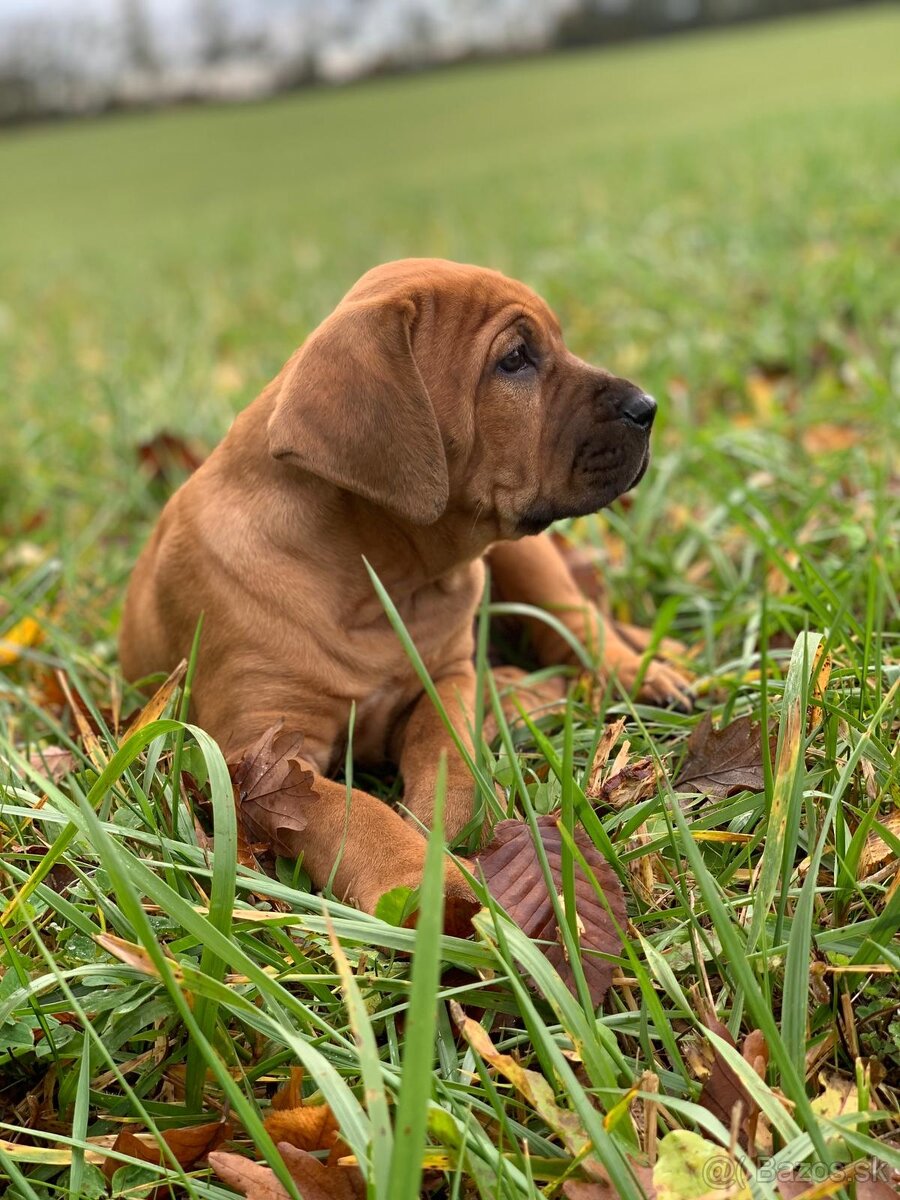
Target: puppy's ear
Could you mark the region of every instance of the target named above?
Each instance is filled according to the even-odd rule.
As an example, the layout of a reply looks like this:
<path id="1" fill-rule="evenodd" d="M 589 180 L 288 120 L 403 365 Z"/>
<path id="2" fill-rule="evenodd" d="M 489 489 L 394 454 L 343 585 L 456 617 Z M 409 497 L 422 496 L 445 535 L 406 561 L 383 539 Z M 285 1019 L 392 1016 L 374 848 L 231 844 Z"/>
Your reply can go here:
<path id="1" fill-rule="evenodd" d="M 408 300 L 344 302 L 309 338 L 285 368 L 283 382 L 267 427 L 271 454 L 366 498 L 416 524 L 427 525 L 437 520 L 448 504 L 449 484 L 446 457 L 434 411 L 413 356 L 409 332 L 415 306 Z"/>

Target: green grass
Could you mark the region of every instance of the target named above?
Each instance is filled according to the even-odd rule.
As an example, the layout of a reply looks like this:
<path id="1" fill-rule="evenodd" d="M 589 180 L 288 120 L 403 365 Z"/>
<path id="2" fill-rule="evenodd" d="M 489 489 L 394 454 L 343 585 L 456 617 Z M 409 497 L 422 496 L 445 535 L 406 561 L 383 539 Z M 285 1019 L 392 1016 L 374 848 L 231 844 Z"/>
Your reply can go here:
<path id="1" fill-rule="evenodd" d="M 891 1160 L 900 1088 L 897 839 L 883 868 L 861 877 L 862 844 L 899 805 L 900 321 L 896 277 L 900 144 L 897 10 L 874 8 L 809 20 L 301 94 L 242 109 L 196 109 L 10 132 L 0 142 L 0 635 L 33 614 L 46 638 L 0 671 L 0 1173 L 16 1198 L 100 1195 L 95 1142 L 129 1122 L 160 1131 L 229 1109 L 238 1150 L 267 1143 L 261 1123 L 274 1087 L 297 1062 L 332 1107 L 378 1198 L 417 1195 L 418 1171 L 408 1169 L 425 1136 L 437 1195 L 558 1196 L 571 1149 L 550 1108 L 528 1102 L 453 1031 L 445 998 L 483 1017 L 495 1045 L 547 1079 L 625 1195 L 634 1190 L 624 1161 L 656 1119 L 661 1146 L 674 1128 L 729 1146 L 729 1133 L 700 1107 L 690 1047 L 698 994 L 710 996 L 735 1035 L 759 1025 L 771 1049 L 767 1080 L 753 1085 L 785 1160 L 841 1158 L 834 1120 L 810 1108 L 823 1069 L 852 1079 L 858 1058 L 876 1058 L 885 1070 L 865 1113 L 842 1116 L 841 1136 L 856 1154 Z M 630 925 L 621 984 L 597 1014 L 568 994 L 537 953 L 493 912 L 482 914 L 474 941 L 441 941 L 442 983 L 435 985 L 434 939 L 398 928 L 309 894 L 290 863 L 269 879 L 236 865 L 230 795 L 216 747 L 188 731 L 182 760 L 207 798 L 197 819 L 217 836 L 211 860 L 183 799 L 172 813 L 177 721 L 153 725 L 122 746 L 105 731 L 87 748 L 50 683 L 58 667 L 95 711 L 119 704 L 114 638 L 126 575 L 164 497 L 136 468 L 135 445 L 164 427 L 209 445 L 368 265 L 405 254 L 436 254 L 498 266 L 533 283 L 558 310 L 574 350 L 641 381 L 662 402 L 654 465 L 630 504 L 578 524 L 578 535 L 596 544 L 615 613 L 650 625 L 666 622 L 691 648 L 699 708 L 690 718 L 615 700 L 599 718 L 577 698 L 567 714 L 503 736 L 478 761 L 509 785 L 516 809 L 579 811 L 627 881 Z M 637 810 L 585 812 L 582 791 L 601 717 L 625 712 L 633 755 L 653 754 L 671 780 L 702 711 L 724 721 L 750 713 L 786 732 L 799 705 L 802 752 L 768 764 L 766 789 L 721 800 L 676 797 L 667 783 Z M 204 1170 L 125 1166 L 113 1179 L 114 1195 L 142 1196 L 163 1174 L 192 1196 L 221 1200 L 230 1193 Z M 56 788 L 25 762 L 36 745 L 71 747 L 81 769 Z M 809 688 L 817 636 L 833 661 L 824 697 Z M 149 959 L 120 962 L 99 934 L 143 945 Z M 632 1085 L 658 1086 L 660 1107 L 620 1104 Z M 633 872 L 649 853 L 656 869 L 649 896 Z"/>

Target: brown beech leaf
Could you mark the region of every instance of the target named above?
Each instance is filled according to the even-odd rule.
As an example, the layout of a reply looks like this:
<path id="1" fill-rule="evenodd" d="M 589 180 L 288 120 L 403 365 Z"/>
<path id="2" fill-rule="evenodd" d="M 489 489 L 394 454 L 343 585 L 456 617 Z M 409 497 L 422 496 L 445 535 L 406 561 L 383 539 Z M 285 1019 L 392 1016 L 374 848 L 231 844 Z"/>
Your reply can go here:
<path id="1" fill-rule="evenodd" d="M 676 789 L 682 792 L 700 792 L 716 798 L 724 798 L 742 790 L 761 791 L 765 784 L 761 727 L 745 715 L 721 729 L 713 729 L 711 713 L 707 712 L 688 739 L 686 756 L 675 782 Z"/>
<path id="2" fill-rule="evenodd" d="M 162 1134 L 162 1138 L 181 1167 L 189 1170 L 201 1159 L 214 1150 L 232 1135 L 233 1127 L 229 1122 L 217 1121 L 204 1124 L 166 1130 Z M 168 1161 L 156 1140 L 149 1135 L 138 1136 L 129 1128 L 125 1127 L 118 1134 L 111 1149 L 147 1163 L 161 1165 Z M 125 1164 L 115 1158 L 107 1157 L 103 1167 L 104 1174 L 109 1181 L 117 1169 Z"/>
<path id="3" fill-rule="evenodd" d="M 493 841 L 477 858 L 492 895 L 521 929 L 531 938 L 549 943 L 540 948 L 570 988 L 575 991 L 574 976 L 566 955 L 528 825 L 520 821 L 503 821 L 495 827 Z M 626 919 L 624 893 L 615 871 L 599 853 L 583 830 L 576 829 L 575 841 L 603 892 L 615 918 L 615 923 L 576 860 L 574 869 L 576 902 L 583 967 L 592 1002 L 596 1005 L 601 1002 L 611 982 L 614 965 L 596 954 L 618 955 L 622 944 L 615 925 L 624 926 Z M 557 893 L 562 892 L 561 846 L 562 840 L 555 814 L 537 818 L 537 823 Z"/>
<path id="4" fill-rule="evenodd" d="M 344 1168 L 330 1162 L 324 1164 L 307 1152 L 287 1143 L 278 1143 L 278 1149 L 304 1200 L 361 1200 L 365 1195 L 365 1185 L 357 1168 Z M 287 1200 L 288 1194 L 270 1167 L 236 1154 L 216 1152 L 209 1156 L 209 1163 L 224 1182 L 241 1192 L 249 1200 Z"/>
<path id="5" fill-rule="evenodd" d="M 726 1128 L 731 1128 L 735 1106 L 740 1105 L 739 1139 L 745 1148 L 753 1144 L 759 1110 L 743 1083 L 711 1042 L 705 1042 L 703 1049 L 709 1071 L 700 1094 L 699 1103 L 719 1119 Z M 753 1030 L 745 1038 L 741 1054 L 760 1076 L 764 1078 L 769 1056 L 768 1046 L 760 1030 Z M 698 1007 L 701 1023 L 732 1046 L 736 1046 L 733 1037 L 708 1004 L 702 1002 Z"/>
<path id="6" fill-rule="evenodd" d="M 209 1164 L 223 1181 L 250 1200 L 289 1200 L 289 1193 L 279 1181 L 270 1167 L 239 1154 L 217 1151 L 209 1155 Z"/>
<path id="7" fill-rule="evenodd" d="M 276 854 L 291 858 L 299 857 L 302 849 L 298 835 L 305 829 L 317 795 L 313 787 L 314 775 L 300 755 L 303 742 L 303 735 L 282 729 L 281 722 L 269 728 L 236 764 L 230 764 L 231 774 L 239 816 L 252 840 L 270 845 Z"/>

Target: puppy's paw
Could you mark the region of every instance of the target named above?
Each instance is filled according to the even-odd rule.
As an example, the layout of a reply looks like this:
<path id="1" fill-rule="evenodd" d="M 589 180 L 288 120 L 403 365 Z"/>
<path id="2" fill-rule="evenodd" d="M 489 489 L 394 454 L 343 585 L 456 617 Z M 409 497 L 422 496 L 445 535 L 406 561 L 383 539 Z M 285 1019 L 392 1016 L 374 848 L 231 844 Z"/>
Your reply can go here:
<path id="1" fill-rule="evenodd" d="M 481 906 L 455 863 L 448 863 L 448 868 L 445 872 L 445 889 L 444 932 L 448 935 L 465 938 L 472 935 L 472 918 Z"/>
<path id="2" fill-rule="evenodd" d="M 670 707 L 686 713 L 692 711 L 693 704 L 690 692 L 690 679 L 672 665 L 654 657 L 647 665 L 637 692 L 637 700 L 662 707 Z M 619 650 L 612 662 L 607 664 L 607 670 L 628 692 L 633 694 L 641 672 L 642 657 L 628 650 L 623 653 Z"/>
<path id="3" fill-rule="evenodd" d="M 693 710 L 693 702 L 690 692 L 690 680 L 669 664 L 654 658 L 648 665 L 638 693 L 638 699 L 654 705 L 673 708 L 681 712 L 688 713 Z"/>
<path id="4" fill-rule="evenodd" d="M 448 857 L 444 866 L 444 932 L 452 936 L 467 938 L 472 932 L 471 919 L 481 906 L 456 863 Z M 357 899 L 358 906 L 369 913 L 375 913 L 379 901 L 384 894 L 400 887 L 420 888 L 424 866 L 424 852 L 422 862 L 415 868 L 407 868 L 381 880 L 377 885 L 368 887 Z M 404 923 L 407 927 L 416 927 L 418 913 L 414 912 Z"/>

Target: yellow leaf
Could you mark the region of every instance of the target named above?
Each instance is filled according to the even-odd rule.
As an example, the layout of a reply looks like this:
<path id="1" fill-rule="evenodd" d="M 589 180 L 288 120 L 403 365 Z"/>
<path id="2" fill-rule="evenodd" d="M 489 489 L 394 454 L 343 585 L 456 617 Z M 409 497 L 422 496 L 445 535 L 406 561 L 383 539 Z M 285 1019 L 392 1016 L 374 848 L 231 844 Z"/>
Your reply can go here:
<path id="1" fill-rule="evenodd" d="M 187 669 L 187 661 L 183 659 L 129 725 L 122 738 L 123 742 L 140 729 L 161 717 L 174 693 L 184 677 Z"/>
<path id="2" fill-rule="evenodd" d="M 155 978 L 159 978 L 159 972 L 153 959 L 144 947 L 130 942 L 111 934 L 96 934 L 94 940 L 111 955 L 127 965 Z M 173 960 L 170 965 L 173 975 L 178 982 L 183 982 L 183 974 L 177 963 Z"/>
<path id="3" fill-rule="evenodd" d="M 525 1068 L 514 1058 L 497 1050 L 484 1028 L 476 1021 L 468 1017 L 457 1001 L 451 1001 L 450 1006 L 453 1019 L 465 1040 L 483 1059 L 505 1076 L 520 1094 L 538 1113 L 574 1156 L 581 1156 L 589 1145 L 589 1138 L 577 1114 L 561 1108 L 556 1104 L 553 1089 L 543 1075 Z"/>
<path id="4" fill-rule="evenodd" d="M 23 650 L 37 646 L 43 641 L 44 632 L 40 624 L 35 618 L 28 616 L 23 618 L 4 634 L 0 638 L 0 668 L 10 666 L 20 659 Z"/>
<path id="5" fill-rule="evenodd" d="M 859 1110 L 858 1095 L 855 1083 L 838 1075 L 826 1075 L 822 1073 L 819 1078 L 823 1088 L 822 1092 L 810 1102 L 813 1112 L 833 1120 L 847 1112 L 854 1113 Z"/>
<path id="6" fill-rule="evenodd" d="M 772 416 L 773 404 L 777 381 L 770 376 L 761 372 L 756 371 L 747 376 L 745 383 L 746 391 L 756 417 L 762 420 L 767 420 Z"/>

